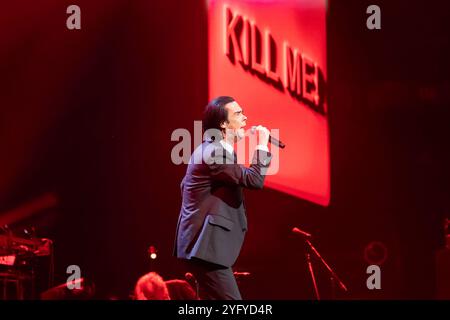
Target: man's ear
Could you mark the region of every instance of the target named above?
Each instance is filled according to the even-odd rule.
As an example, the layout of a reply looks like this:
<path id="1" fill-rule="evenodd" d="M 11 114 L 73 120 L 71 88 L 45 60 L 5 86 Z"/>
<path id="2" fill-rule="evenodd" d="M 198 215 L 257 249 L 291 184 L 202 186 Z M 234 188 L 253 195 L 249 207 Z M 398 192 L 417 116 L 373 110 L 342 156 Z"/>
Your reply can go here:
<path id="1" fill-rule="evenodd" d="M 222 129 L 226 129 L 226 122 L 225 121 L 221 123 L 220 126 Z"/>

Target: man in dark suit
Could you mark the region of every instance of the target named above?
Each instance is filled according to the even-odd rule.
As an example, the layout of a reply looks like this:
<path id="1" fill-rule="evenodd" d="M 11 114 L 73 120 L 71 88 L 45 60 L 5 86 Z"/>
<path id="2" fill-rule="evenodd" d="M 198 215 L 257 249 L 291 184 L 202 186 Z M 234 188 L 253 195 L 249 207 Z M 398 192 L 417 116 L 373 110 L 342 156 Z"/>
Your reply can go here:
<path id="1" fill-rule="evenodd" d="M 243 196 L 243 188 L 262 189 L 265 177 L 271 158 L 268 148 L 269 132 L 265 127 L 259 126 L 255 128 L 258 142 L 250 168 L 237 163 L 237 157 L 234 151 L 234 143 L 243 138 L 247 118 L 238 103 L 232 97 L 222 96 L 210 101 L 205 110 L 203 123 L 206 139 L 193 153 L 184 178 L 181 184 L 182 202 L 177 228 L 174 252 L 175 256 L 184 260 L 189 271 L 193 273 L 199 285 L 200 297 L 204 299 L 229 299 L 238 300 L 242 299 L 231 267 L 235 262 L 240 252 L 247 229 L 247 221 Z"/>

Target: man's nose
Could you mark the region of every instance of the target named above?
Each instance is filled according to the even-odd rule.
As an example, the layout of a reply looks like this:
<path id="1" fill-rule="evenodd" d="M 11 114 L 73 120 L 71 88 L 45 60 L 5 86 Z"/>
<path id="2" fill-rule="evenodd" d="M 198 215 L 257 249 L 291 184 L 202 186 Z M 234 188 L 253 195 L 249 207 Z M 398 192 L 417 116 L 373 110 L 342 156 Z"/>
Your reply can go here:
<path id="1" fill-rule="evenodd" d="M 244 114 L 243 119 L 244 122 L 245 120 L 246 122 L 247 118 Z"/>

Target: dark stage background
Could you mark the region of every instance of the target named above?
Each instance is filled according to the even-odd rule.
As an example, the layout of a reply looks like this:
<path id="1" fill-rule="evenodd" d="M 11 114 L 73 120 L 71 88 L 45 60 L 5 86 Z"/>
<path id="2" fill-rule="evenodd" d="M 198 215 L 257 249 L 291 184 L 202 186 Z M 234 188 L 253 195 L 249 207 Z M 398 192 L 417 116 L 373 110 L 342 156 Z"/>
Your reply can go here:
<path id="1" fill-rule="evenodd" d="M 53 239 L 55 246 L 55 277 L 57 283 L 65 282 L 67 265 L 79 264 L 83 275 L 96 282 L 99 297 L 127 299 L 138 277 L 149 270 L 157 270 L 165 279 L 180 278 L 185 274 L 171 255 L 175 229 L 181 200 L 179 185 L 187 167 L 173 165 L 169 154 L 176 143 L 169 140 L 175 128 L 193 129 L 193 120 L 199 120 L 207 100 L 207 14 L 204 1 L 58 1 L 12 1 L 2 5 L 0 16 L 0 212 L 7 212 L 47 192 L 52 192 L 59 200 L 58 205 L 10 226 L 35 225 L 38 235 Z M 444 245 L 443 218 L 449 214 L 449 153 L 448 142 L 450 45 L 447 31 L 450 14 L 444 1 L 376 1 L 382 12 L 382 30 L 370 31 L 365 26 L 369 1 L 328 1 L 328 89 L 331 156 L 331 205 L 325 208 L 269 189 L 246 192 L 249 232 L 235 270 L 252 272 L 251 276 L 240 283 L 244 299 L 313 299 L 313 292 L 306 268 L 301 241 L 289 232 L 296 225 L 314 234 L 314 244 L 348 286 L 350 292 L 336 294 L 341 299 L 436 298 L 435 255 Z M 388 249 L 388 257 L 382 267 L 382 290 L 367 291 L 364 249 L 370 241 L 382 241 Z M 65 28 L 66 8 L 71 4 L 80 5 L 82 13 L 82 30 L 70 31 Z M 318 271 L 320 288 L 325 297 L 330 297 L 330 287 L 325 272 Z M 151 262 L 146 253 L 150 244 L 158 248 L 158 259 Z"/>

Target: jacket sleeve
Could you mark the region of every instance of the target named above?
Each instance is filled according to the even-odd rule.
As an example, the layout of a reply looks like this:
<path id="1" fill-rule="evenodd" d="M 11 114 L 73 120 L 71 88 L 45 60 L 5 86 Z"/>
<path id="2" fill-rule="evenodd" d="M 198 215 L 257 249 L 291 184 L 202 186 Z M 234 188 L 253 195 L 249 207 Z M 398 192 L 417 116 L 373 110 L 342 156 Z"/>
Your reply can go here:
<path id="1" fill-rule="evenodd" d="M 249 168 L 239 164 L 234 163 L 234 159 L 231 159 L 229 154 L 225 152 L 225 156 L 222 152 L 213 155 L 210 164 L 208 164 L 210 170 L 211 178 L 216 181 L 220 181 L 228 184 L 237 185 L 251 189 L 262 189 L 264 182 L 266 173 L 272 157 L 270 153 L 260 150 L 256 150 L 253 156 L 253 160 Z"/>

